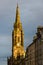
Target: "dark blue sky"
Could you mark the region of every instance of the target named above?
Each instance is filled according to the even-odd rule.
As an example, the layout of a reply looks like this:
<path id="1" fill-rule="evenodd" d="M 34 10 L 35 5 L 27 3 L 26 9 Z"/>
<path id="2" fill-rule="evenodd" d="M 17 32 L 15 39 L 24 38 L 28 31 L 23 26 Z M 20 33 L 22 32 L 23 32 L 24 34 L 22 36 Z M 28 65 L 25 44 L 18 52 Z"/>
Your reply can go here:
<path id="1" fill-rule="evenodd" d="M 42 25 L 43 27 L 43 0 L 0 0 L 0 57 L 1 57 L 5 56 L 3 57 L 11 55 L 11 49 L 12 39 L 12 35 L 13 25 L 15 21 L 16 11 L 17 2 L 18 2 L 20 10 L 20 12 L 21 20 L 24 31 L 24 46 L 26 47 L 32 42 L 33 38 L 33 37 L 37 31 L 35 30 L 37 30 L 37 26 Z"/>

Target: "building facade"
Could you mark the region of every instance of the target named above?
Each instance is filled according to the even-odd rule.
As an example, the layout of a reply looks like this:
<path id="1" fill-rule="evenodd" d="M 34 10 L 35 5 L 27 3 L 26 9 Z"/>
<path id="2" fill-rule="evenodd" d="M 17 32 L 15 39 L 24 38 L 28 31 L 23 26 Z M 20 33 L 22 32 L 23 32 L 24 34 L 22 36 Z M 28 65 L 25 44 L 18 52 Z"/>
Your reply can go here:
<path id="1" fill-rule="evenodd" d="M 36 54 L 35 52 L 36 56 L 35 54 L 36 60 L 36 65 L 43 65 L 43 27 L 38 27 L 37 30 L 37 34 L 36 32 L 37 36 L 37 40 L 35 46 L 37 47 L 35 48 Z"/>
<path id="2" fill-rule="evenodd" d="M 27 59 L 26 64 L 29 65 L 33 65 L 31 64 L 36 65 L 43 65 L 43 26 L 42 28 L 41 26 L 37 28 L 37 32 L 33 39 L 33 42 L 27 47 L 26 52 L 26 57 Z"/>

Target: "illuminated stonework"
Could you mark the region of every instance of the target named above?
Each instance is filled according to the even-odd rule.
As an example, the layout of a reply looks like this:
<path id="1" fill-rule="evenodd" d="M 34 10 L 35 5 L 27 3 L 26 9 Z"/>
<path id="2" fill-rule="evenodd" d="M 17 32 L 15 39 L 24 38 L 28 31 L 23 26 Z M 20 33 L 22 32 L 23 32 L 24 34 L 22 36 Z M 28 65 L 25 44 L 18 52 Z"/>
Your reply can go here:
<path id="1" fill-rule="evenodd" d="M 22 28 L 22 24 L 20 20 L 20 14 L 18 4 L 17 6 L 16 13 L 16 17 L 14 25 L 14 29 L 12 33 L 12 54 L 13 58 L 17 58 L 17 56 L 24 57 L 25 57 L 24 44 L 24 33 Z"/>

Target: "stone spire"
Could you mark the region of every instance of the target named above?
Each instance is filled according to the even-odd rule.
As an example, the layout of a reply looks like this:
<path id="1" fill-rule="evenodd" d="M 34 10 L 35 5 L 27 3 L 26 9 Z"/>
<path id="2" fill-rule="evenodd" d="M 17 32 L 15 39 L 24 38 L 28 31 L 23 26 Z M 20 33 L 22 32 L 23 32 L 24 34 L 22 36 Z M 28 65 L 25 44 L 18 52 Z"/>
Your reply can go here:
<path id="1" fill-rule="evenodd" d="M 12 54 L 13 58 L 17 58 L 19 56 L 23 58 L 25 58 L 25 54 L 24 45 L 24 34 L 22 26 L 20 19 L 20 13 L 19 8 L 17 3 L 16 13 L 16 17 L 14 25 L 14 29 L 12 33 Z"/>
<path id="2" fill-rule="evenodd" d="M 17 3 L 16 12 L 16 17 L 14 25 L 14 29 L 18 28 L 21 29 L 22 29 L 22 24 L 20 18 L 20 11 Z"/>
<path id="3" fill-rule="evenodd" d="M 16 22 L 20 22 L 20 13 L 19 8 L 17 3 L 16 14 Z"/>
<path id="4" fill-rule="evenodd" d="M 16 17 L 14 25 L 14 29 L 15 28 L 19 27 L 21 29 L 22 28 L 22 24 L 20 20 L 20 11 L 17 3 L 16 12 Z"/>

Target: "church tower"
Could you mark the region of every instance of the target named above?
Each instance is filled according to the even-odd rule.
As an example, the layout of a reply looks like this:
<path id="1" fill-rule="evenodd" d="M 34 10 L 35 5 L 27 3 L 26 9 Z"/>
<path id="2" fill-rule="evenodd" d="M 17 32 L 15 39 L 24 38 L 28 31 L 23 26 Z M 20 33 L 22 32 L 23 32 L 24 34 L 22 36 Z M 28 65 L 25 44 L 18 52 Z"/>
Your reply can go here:
<path id="1" fill-rule="evenodd" d="M 25 57 L 24 44 L 24 34 L 21 21 L 20 20 L 20 13 L 18 5 L 17 4 L 16 13 L 16 17 L 14 25 L 14 29 L 12 33 L 12 57 L 16 59 L 18 56 L 21 57 L 25 58 L 23 57 Z"/>

